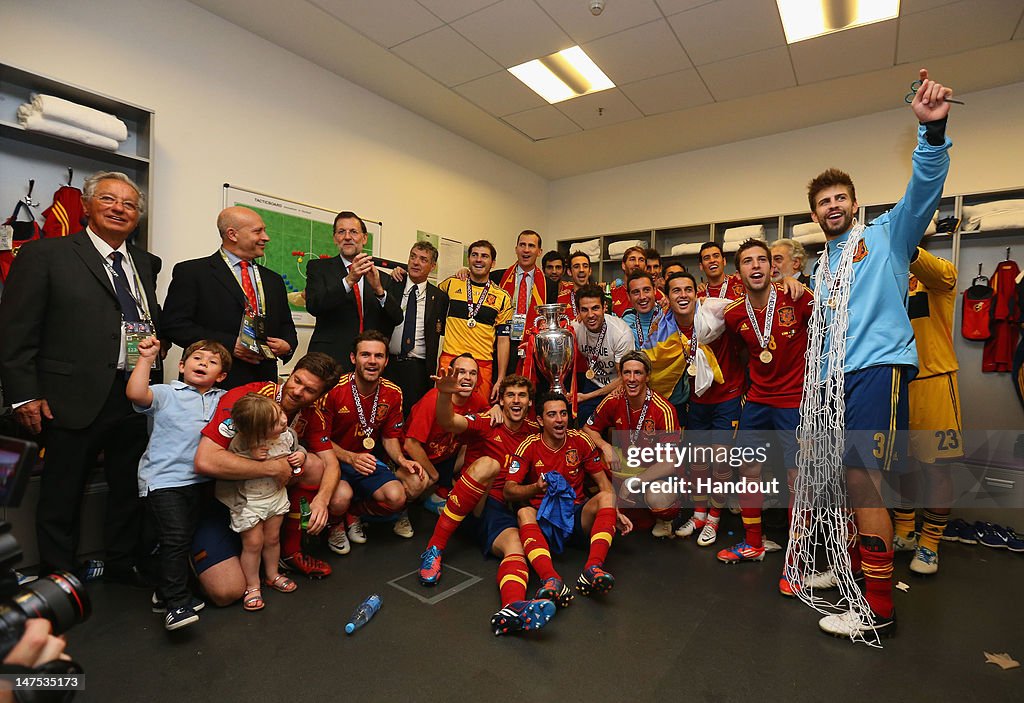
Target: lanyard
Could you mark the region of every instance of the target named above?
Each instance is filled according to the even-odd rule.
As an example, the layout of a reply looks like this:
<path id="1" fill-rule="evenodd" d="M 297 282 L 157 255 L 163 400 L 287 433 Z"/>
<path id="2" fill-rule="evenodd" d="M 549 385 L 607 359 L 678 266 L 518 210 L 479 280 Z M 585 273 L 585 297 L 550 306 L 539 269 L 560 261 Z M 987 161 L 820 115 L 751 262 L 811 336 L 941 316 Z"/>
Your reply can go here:
<path id="1" fill-rule="evenodd" d="M 132 269 L 133 276 L 136 286 L 136 290 L 141 294 L 138 298 L 132 291 L 130 286 L 126 284 L 126 288 L 129 295 L 146 322 L 152 323 L 141 281 L 135 268 L 134 263 L 130 256 L 126 252 L 125 257 L 128 261 Z M 103 258 L 103 264 L 112 277 L 116 280 L 120 275 L 106 258 Z"/>
<path id="2" fill-rule="evenodd" d="M 603 320 L 602 328 L 595 346 L 597 353 L 595 356 L 586 355 L 592 371 L 598 362 L 601 354 L 608 327 L 607 320 Z M 586 340 L 589 345 L 590 339 L 590 331 L 584 326 L 586 333 Z"/>
<path id="3" fill-rule="evenodd" d="M 774 284 L 770 284 L 769 300 L 766 311 L 766 316 L 763 333 L 757 322 L 755 313 L 750 301 L 749 296 L 745 297 L 746 312 L 756 338 L 762 350 L 766 349 L 769 345 L 777 299 L 777 295 Z"/>
<path id="4" fill-rule="evenodd" d="M 630 446 L 635 446 L 640 434 L 647 412 L 652 395 L 650 388 L 647 388 L 643 405 L 640 412 L 635 430 L 631 425 L 629 429 Z M 630 405 L 628 396 L 624 393 L 623 394 L 626 403 L 627 415 L 627 420 L 631 419 L 632 411 Z"/>
<path id="5" fill-rule="evenodd" d="M 259 271 L 259 267 L 254 263 L 250 261 L 248 263 L 251 270 L 256 281 L 256 301 L 257 305 L 256 314 L 263 314 L 265 310 L 265 300 L 261 277 Z M 241 272 L 239 276 L 235 276 L 235 270 L 222 247 L 220 254 L 233 276 L 242 288 L 244 294 L 245 290 L 240 278 Z"/>
<path id="6" fill-rule="evenodd" d="M 363 443 L 367 449 L 373 449 L 373 445 L 372 434 L 375 427 L 367 421 L 365 413 L 363 409 L 360 395 L 357 389 L 355 374 L 353 372 L 351 380 L 351 388 L 361 430 L 366 438 Z M 381 384 L 378 380 L 373 397 L 371 412 L 371 419 L 376 420 Z"/>
<path id="7" fill-rule="evenodd" d="M 635 314 L 633 326 L 635 331 L 636 331 L 640 346 L 642 347 L 645 339 L 644 332 L 642 328 L 642 322 L 640 318 L 641 312 L 634 310 Z M 649 338 L 652 326 L 653 327 L 659 311 L 655 310 L 652 313 L 651 321 L 648 325 L 647 334 Z"/>
<path id="8" fill-rule="evenodd" d="M 474 324 L 469 326 L 475 326 L 475 322 L 475 318 L 485 301 L 491 285 L 490 279 L 485 284 L 476 304 L 473 303 L 472 290 L 473 284 L 471 280 L 466 280 L 466 287 L 467 316 Z"/>

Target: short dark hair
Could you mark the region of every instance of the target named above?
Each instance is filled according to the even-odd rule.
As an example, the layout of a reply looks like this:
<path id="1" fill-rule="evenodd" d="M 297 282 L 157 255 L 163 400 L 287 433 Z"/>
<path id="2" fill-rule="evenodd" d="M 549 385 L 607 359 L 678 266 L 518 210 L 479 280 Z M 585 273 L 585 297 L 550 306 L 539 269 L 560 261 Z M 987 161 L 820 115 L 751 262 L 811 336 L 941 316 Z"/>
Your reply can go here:
<path id="1" fill-rule="evenodd" d="M 627 277 L 626 284 L 627 294 L 629 290 L 629 285 L 633 280 L 637 280 L 641 278 L 645 278 L 649 280 L 653 288 L 654 285 L 654 280 L 652 275 L 644 270 L 636 270 Z"/>
<path id="2" fill-rule="evenodd" d="M 365 223 L 360 217 L 353 212 L 349 211 L 340 211 L 334 220 L 333 229 L 337 229 L 338 222 L 342 219 L 355 219 L 359 221 L 362 233 L 367 234 L 367 229 Z"/>
<path id="3" fill-rule="evenodd" d="M 458 359 L 467 358 L 473 360 L 477 365 L 479 370 L 479 362 L 473 357 L 471 353 L 466 352 L 452 358 L 449 363 L 448 366 L 449 369 L 454 369 L 456 363 Z"/>
<path id="4" fill-rule="evenodd" d="M 603 290 L 601 287 L 594 284 L 588 284 L 581 287 L 575 294 L 576 306 L 578 311 L 581 300 L 585 298 L 598 299 L 603 303 L 605 299 L 605 295 Z"/>
<path id="5" fill-rule="evenodd" d="M 719 253 L 724 255 L 722 248 L 719 244 L 713 241 L 707 241 L 699 248 L 698 258 L 702 260 L 703 252 L 711 247 L 718 249 Z"/>
<path id="6" fill-rule="evenodd" d="M 325 392 L 337 384 L 341 374 L 340 366 L 330 355 L 320 352 L 309 352 L 296 362 L 293 371 L 304 370 L 321 379 L 324 383 Z"/>
<path id="7" fill-rule="evenodd" d="M 229 372 L 232 366 L 232 355 L 223 345 L 216 341 L 204 339 L 193 343 L 186 348 L 181 358 L 182 362 L 196 351 L 206 351 L 215 354 L 219 357 L 221 364 L 221 370 L 225 373 Z"/>
<path id="8" fill-rule="evenodd" d="M 499 398 L 504 395 L 508 388 L 515 387 L 523 387 L 527 388 L 528 394 L 532 397 L 534 393 L 534 385 L 529 379 L 524 376 L 516 374 L 512 374 L 504 377 L 498 387 L 498 394 Z"/>
<path id="9" fill-rule="evenodd" d="M 692 282 L 695 289 L 696 289 L 698 284 L 694 275 L 687 271 L 678 271 L 670 274 L 666 279 L 663 287 L 663 291 L 667 297 L 671 282 L 678 278 L 688 278 Z"/>
<path id="10" fill-rule="evenodd" d="M 487 248 L 491 254 L 492 260 L 496 258 L 496 250 L 493 244 L 486 240 L 481 239 L 473 242 L 469 245 L 468 250 L 470 252 L 476 248 Z"/>
<path id="11" fill-rule="evenodd" d="M 771 252 L 767 243 L 763 240 L 755 238 L 748 238 L 739 245 L 734 257 L 734 266 L 739 271 L 739 264 L 742 254 L 747 250 L 754 248 L 761 248 L 766 252 L 769 263 L 771 260 Z"/>
<path id="12" fill-rule="evenodd" d="M 652 368 L 650 359 L 646 353 L 636 350 L 631 350 L 624 354 L 619 363 L 619 371 L 621 375 L 625 363 L 632 361 L 641 363 L 644 367 L 646 373 L 650 375 Z"/>
<path id="13" fill-rule="evenodd" d="M 648 261 L 655 260 L 662 261 L 661 255 L 656 249 L 652 248 L 646 248 L 644 252 L 645 259 Z"/>
<path id="14" fill-rule="evenodd" d="M 590 261 L 590 256 L 579 250 L 575 250 L 570 253 L 568 257 L 568 263 L 571 268 L 573 260 L 577 258 L 585 258 L 589 265 Z"/>
<path id="15" fill-rule="evenodd" d="M 546 267 L 550 263 L 557 261 L 561 261 L 564 269 L 566 265 L 566 258 L 562 253 L 556 250 L 546 252 L 542 258 L 542 267 Z"/>
<path id="16" fill-rule="evenodd" d="M 410 253 L 414 250 L 419 250 L 425 252 L 431 256 L 433 263 L 437 263 L 439 254 L 438 250 L 432 243 L 425 241 L 417 241 L 411 246 Z"/>
<path id="17" fill-rule="evenodd" d="M 385 348 L 385 353 L 388 354 L 389 338 L 379 331 L 374 329 L 366 329 L 355 337 L 353 341 L 353 353 L 357 350 L 360 343 L 369 341 L 382 343 Z"/>
<path id="18" fill-rule="evenodd" d="M 560 402 L 564 403 L 566 410 L 571 413 L 571 405 L 564 394 L 548 391 L 539 396 L 536 405 L 537 412 L 539 417 L 543 414 L 545 404 L 548 402 Z"/>
<path id="19" fill-rule="evenodd" d="M 811 212 L 815 212 L 817 195 L 824 189 L 835 186 L 846 186 L 849 190 L 851 199 L 856 203 L 856 195 L 854 185 L 852 179 L 846 172 L 833 168 L 829 168 L 818 175 L 808 183 L 808 199 Z"/>
<path id="20" fill-rule="evenodd" d="M 542 240 L 541 235 L 535 231 L 528 229 L 524 229 L 526 230 L 521 231 L 517 237 L 516 243 L 518 244 L 521 237 L 525 235 L 529 235 L 536 236 L 538 241 L 538 247 L 542 247 Z"/>

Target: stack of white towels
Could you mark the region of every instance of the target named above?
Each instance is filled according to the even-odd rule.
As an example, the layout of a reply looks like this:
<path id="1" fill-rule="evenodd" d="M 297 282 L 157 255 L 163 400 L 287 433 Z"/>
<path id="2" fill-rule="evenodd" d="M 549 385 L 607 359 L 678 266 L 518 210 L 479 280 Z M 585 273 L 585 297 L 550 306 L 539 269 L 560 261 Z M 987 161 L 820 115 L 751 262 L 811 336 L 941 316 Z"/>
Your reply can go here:
<path id="1" fill-rule="evenodd" d="M 18 122 L 27 130 L 38 131 L 116 152 L 120 143 L 127 139 L 128 131 L 125 123 L 113 115 L 49 95 L 32 94 L 30 102 L 20 105 L 17 111 Z"/>

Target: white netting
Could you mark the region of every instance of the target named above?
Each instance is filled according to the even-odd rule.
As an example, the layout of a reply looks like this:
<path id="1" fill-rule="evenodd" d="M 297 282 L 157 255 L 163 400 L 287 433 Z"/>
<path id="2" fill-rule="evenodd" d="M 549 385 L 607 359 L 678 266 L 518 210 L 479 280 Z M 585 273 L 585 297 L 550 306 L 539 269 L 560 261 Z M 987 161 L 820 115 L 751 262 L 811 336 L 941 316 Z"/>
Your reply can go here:
<path id="1" fill-rule="evenodd" d="M 816 300 L 808 329 L 805 375 L 801 404 L 801 420 L 797 431 L 799 446 L 790 539 L 787 550 L 787 575 L 798 597 L 820 613 L 829 614 L 854 611 L 865 624 L 873 622 L 870 607 L 853 578 L 848 545 L 857 536 L 848 505 L 844 465 L 845 427 L 844 373 L 848 325 L 848 304 L 853 281 L 853 260 L 865 227 L 857 224 L 845 242 L 834 277 L 829 270 L 827 246 L 820 255 L 814 282 Z M 814 594 L 816 549 L 822 547 L 841 594 L 835 603 Z M 877 634 L 870 628 L 851 634 L 851 639 L 878 646 Z"/>

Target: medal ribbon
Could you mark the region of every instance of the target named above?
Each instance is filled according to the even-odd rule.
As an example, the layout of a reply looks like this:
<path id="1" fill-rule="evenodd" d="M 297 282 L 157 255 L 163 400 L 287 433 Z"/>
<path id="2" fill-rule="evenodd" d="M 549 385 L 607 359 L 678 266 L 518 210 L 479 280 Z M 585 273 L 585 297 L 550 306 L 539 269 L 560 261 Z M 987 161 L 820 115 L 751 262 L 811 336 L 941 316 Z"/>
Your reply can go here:
<path id="1" fill-rule="evenodd" d="M 478 302 L 474 305 L 472 297 L 472 288 L 473 284 L 471 280 L 466 280 L 467 317 L 474 320 L 485 300 L 491 286 L 491 282 L 489 279 L 484 286 L 479 298 Z"/>
<path id="2" fill-rule="evenodd" d="M 633 326 L 636 331 L 640 346 L 642 347 L 645 341 L 645 337 L 640 317 L 641 313 L 638 311 L 636 311 Z M 648 325 L 647 336 L 649 337 L 651 328 L 652 328 L 657 317 L 658 311 L 654 310 L 652 313 L 651 321 Z"/>
<path id="3" fill-rule="evenodd" d="M 635 446 L 640 434 L 647 412 L 652 395 L 650 388 L 646 389 L 644 404 L 641 409 L 635 430 L 630 426 L 629 433 L 630 446 Z M 632 413 L 629 403 L 628 397 L 626 397 L 627 413 L 627 420 Z"/>
<path id="4" fill-rule="evenodd" d="M 749 296 L 745 297 L 746 312 L 751 323 L 754 333 L 761 348 L 765 350 L 770 342 L 777 297 L 774 284 L 770 284 L 769 300 L 766 312 L 766 318 L 763 333 L 757 322 L 755 313 L 751 304 Z"/>
<path id="5" fill-rule="evenodd" d="M 366 437 L 372 437 L 372 433 L 375 428 L 372 424 L 368 423 L 362 405 L 361 398 L 356 386 L 355 374 L 353 372 L 351 380 L 352 393 L 357 412 L 360 427 Z M 371 418 L 376 420 L 381 383 L 378 381 L 373 398 L 371 412 Z"/>
<path id="6" fill-rule="evenodd" d="M 598 363 L 608 327 L 608 323 L 604 319 L 601 331 L 595 346 L 597 350 L 597 355 L 591 357 L 588 353 L 587 357 L 590 368 L 594 369 L 594 365 Z M 590 339 L 590 331 L 584 327 L 586 330 L 588 344 Z"/>
<path id="7" fill-rule="evenodd" d="M 693 365 L 695 358 L 698 345 L 696 339 L 695 326 L 690 328 L 689 343 L 688 348 L 687 346 L 682 329 L 678 330 L 681 344 L 687 349 L 687 354 L 686 358 L 687 366 Z"/>

